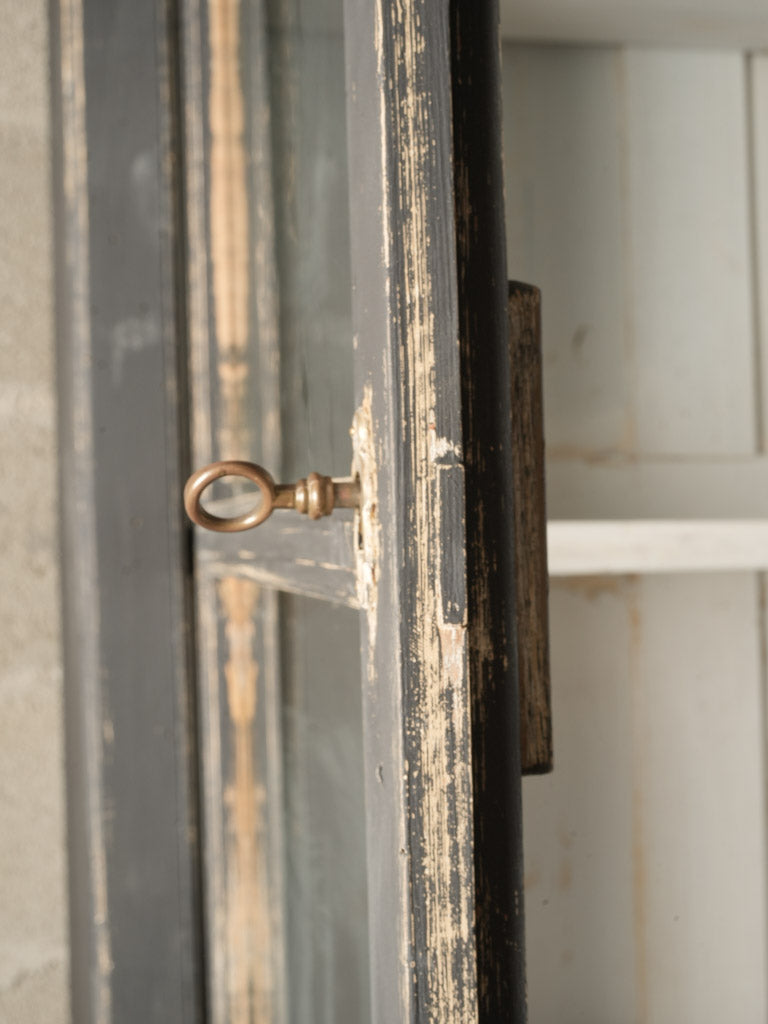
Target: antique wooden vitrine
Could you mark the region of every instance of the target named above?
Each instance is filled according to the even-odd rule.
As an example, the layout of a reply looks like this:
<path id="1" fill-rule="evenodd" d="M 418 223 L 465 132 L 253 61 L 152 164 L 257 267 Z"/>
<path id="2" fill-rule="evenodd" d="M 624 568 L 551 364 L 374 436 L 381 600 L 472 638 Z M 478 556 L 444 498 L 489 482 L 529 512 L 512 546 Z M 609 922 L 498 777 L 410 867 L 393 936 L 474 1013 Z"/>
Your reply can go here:
<path id="1" fill-rule="evenodd" d="M 518 717 L 515 654 L 510 407 L 499 102 L 499 52 L 495 4 L 423 0 L 64 0 L 52 4 L 56 154 L 58 313 L 67 674 L 67 729 L 74 1020 L 236 1024 L 524 1021 Z M 281 513 L 247 534 L 193 532 L 180 503 L 185 476 L 206 462 L 235 458 L 261 462 L 279 479 L 294 480 L 310 471 L 360 479 L 361 506 L 314 523 Z M 236 482 L 215 497 L 219 511 L 242 501 Z"/>

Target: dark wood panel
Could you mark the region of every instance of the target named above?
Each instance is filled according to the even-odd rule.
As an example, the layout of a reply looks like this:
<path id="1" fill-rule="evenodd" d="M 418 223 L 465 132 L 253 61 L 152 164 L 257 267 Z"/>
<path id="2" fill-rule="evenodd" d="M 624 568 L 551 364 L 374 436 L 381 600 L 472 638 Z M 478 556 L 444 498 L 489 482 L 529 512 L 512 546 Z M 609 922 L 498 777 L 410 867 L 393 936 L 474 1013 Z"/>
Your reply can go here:
<path id="1" fill-rule="evenodd" d="M 548 621 L 548 575 L 545 488 L 541 330 L 541 293 L 536 287 L 511 281 L 508 294 L 509 346 L 512 379 L 511 408 L 515 502 L 517 656 L 520 691 L 521 763 L 523 774 L 543 774 L 552 770 L 553 763 Z"/>

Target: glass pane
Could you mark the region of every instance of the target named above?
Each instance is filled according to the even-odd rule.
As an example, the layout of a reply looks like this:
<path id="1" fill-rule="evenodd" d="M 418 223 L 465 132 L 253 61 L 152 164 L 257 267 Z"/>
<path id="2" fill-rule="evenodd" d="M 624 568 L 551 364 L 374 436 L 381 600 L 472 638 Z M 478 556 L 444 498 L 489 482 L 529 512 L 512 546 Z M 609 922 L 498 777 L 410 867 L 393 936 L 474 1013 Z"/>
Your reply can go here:
<path id="1" fill-rule="evenodd" d="M 282 713 L 283 717 L 286 856 L 287 949 L 289 1018 L 293 1024 L 363 1024 L 370 1019 L 362 726 L 358 612 L 307 598 L 281 595 Z"/>
<path id="2" fill-rule="evenodd" d="M 342 0 L 270 0 L 268 33 L 277 273 L 279 297 L 280 387 L 284 475 L 292 480 L 313 470 L 336 475 L 348 474 L 351 457 L 349 433 L 353 411 L 353 382 L 343 19 Z"/>

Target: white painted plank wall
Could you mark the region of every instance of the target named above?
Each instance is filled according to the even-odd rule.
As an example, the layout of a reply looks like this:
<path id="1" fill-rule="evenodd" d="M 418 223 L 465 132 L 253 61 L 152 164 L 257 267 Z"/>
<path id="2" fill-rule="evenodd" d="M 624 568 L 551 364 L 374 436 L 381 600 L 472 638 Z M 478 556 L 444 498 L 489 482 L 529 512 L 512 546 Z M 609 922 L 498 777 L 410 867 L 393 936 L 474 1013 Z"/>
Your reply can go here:
<path id="1" fill-rule="evenodd" d="M 763 1023 L 765 1019 L 765 916 L 762 722 L 755 576 L 735 574 L 700 577 L 582 578 L 554 583 L 551 593 L 553 696 L 556 766 L 553 776 L 526 779 L 523 789 L 530 1024 L 681 1024 Z"/>
<path id="2" fill-rule="evenodd" d="M 637 581 L 636 646 L 632 668 L 636 694 L 634 736 L 638 809 L 637 841 L 642 885 L 635 914 L 642 926 L 645 1016 L 649 1022 L 733 1022 L 757 1024 L 766 1020 L 765 817 L 763 704 L 756 576 L 739 574 L 731 576 L 642 577 Z"/>
<path id="3" fill-rule="evenodd" d="M 751 453 L 755 444 L 753 309 L 751 291 L 745 62 L 739 53 L 691 53 L 629 50 L 620 55 L 625 86 L 624 139 L 628 183 L 626 207 L 628 226 L 624 256 L 627 285 L 627 328 L 632 337 L 636 437 L 633 448 L 636 453 L 703 455 Z"/>
<path id="4" fill-rule="evenodd" d="M 768 77 L 762 57 L 751 66 L 737 53 L 506 47 L 504 53 L 509 273 L 543 288 L 546 430 L 552 512 L 559 518 L 765 516 L 764 431 L 765 360 L 756 344 L 754 302 L 768 298 L 765 263 L 753 257 L 768 250 Z M 551 612 L 556 773 L 524 782 L 530 1024 L 763 1022 L 767 1017 L 764 650 L 758 576 L 743 574 L 596 578 L 553 583 Z M 761 214 L 757 236 L 751 222 L 756 193 Z"/>
<path id="5" fill-rule="evenodd" d="M 509 275 L 536 282 L 543 290 L 546 441 L 550 457 L 662 454 L 707 455 L 748 453 L 754 450 L 753 326 L 748 219 L 746 100 L 743 61 L 739 55 L 556 48 L 506 48 L 505 53 L 505 157 L 507 176 L 508 260 Z"/>
<path id="6" fill-rule="evenodd" d="M 631 687 L 632 623 L 628 607 L 630 582 L 618 578 L 562 581 L 550 589 L 551 657 L 556 768 L 552 775 L 524 779 L 525 900 L 529 1010 L 529 1024 L 634 1024 L 636 961 L 633 870 L 634 820 L 634 766 L 631 750 L 633 721 Z"/>

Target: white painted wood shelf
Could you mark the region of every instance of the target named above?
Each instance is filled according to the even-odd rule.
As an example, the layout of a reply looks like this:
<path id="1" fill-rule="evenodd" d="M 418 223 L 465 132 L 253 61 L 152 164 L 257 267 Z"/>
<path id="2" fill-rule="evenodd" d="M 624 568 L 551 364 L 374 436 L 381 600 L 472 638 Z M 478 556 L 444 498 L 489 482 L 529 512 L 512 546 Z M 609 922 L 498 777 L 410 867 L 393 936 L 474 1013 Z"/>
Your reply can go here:
<path id="1" fill-rule="evenodd" d="M 550 577 L 629 574 L 768 570 L 768 519 L 762 520 L 557 520 L 548 522 L 548 556 Z"/>

